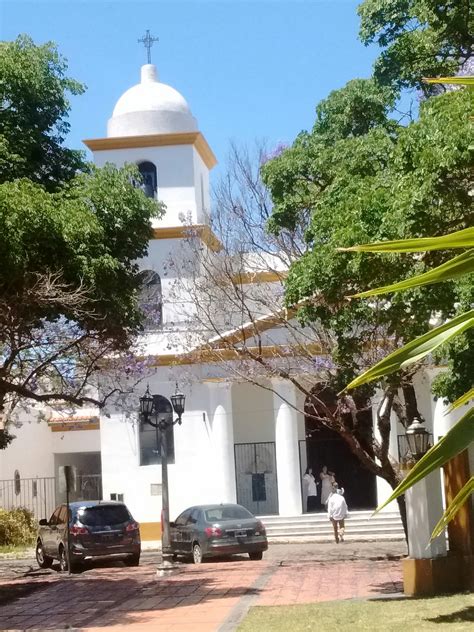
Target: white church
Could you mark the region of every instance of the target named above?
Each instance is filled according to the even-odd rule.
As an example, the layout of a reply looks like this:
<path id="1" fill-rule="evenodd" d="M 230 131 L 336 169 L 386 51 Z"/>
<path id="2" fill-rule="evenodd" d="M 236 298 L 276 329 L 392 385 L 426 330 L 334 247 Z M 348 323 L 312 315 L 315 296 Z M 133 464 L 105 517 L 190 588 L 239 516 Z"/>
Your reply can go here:
<path id="1" fill-rule="evenodd" d="M 145 193 L 163 202 L 167 208 L 163 217 L 155 222 L 147 258 L 140 263 L 148 282 L 159 296 L 161 313 L 160 328 L 150 333 L 149 348 L 156 362 L 148 380 L 150 391 L 169 398 L 182 371 L 186 370 L 187 381 L 179 386 L 187 398 L 182 424 L 174 427 L 170 437 L 169 472 L 170 516 L 172 520 L 189 505 L 216 502 L 238 502 L 259 516 L 298 517 L 306 511 L 302 490 L 302 476 L 307 466 L 312 466 L 317 477 L 323 465 L 335 472 L 339 483 L 345 488 L 349 509 L 369 510 L 388 497 L 389 485 L 363 469 L 340 437 L 329 431 L 314 432 L 304 413 L 305 400 L 289 380 L 272 379 L 269 390 L 232 377 L 218 361 L 204 356 L 187 360 L 186 347 L 169 351 L 168 338 L 179 329 L 182 314 L 172 296 L 173 270 L 166 264 L 185 250 L 189 226 L 182 224 L 186 216 L 204 251 L 210 250 L 219 257 L 219 240 L 212 230 L 210 219 L 210 173 L 217 161 L 185 99 L 173 88 L 160 82 L 155 65 L 142 66 L 140 82 L 125 92 L 116 103 L 104 138 L 83 141 L 93 154 L 96 165 L 135 163 L 143 176 Z M 140 523 L 143 541 L 160 539 L 161 465 L 155 430 L 138 423 L 138 415 L 129 419 L 119 409 L 107 416 L 96 410 L 86 409 L 69 416 L 51 413 L 46 421 L 25 417 L 20 427 L 13 429 L 17 439 L 0 454 L 0 507 L 31 506 L 39 518 L 46 517 L 63 497 L 58 484 L 58 469 L 64 465 L 75 465 L 80 476 L 75 498 L 97 498 L 123 500 Z M 442 436 L 454 418 L 445 416 L 442 403 L 434 401 L 429 389 L 430 375 L 426 371 L 418 386 L 419 407 L 433 436 Z M 398 461 L 398 438 L 405 430 L 394 421 L 391 433 L 391 454 Z M 273 282 L 255 275 L 249 282 Z M 146 389 L 146 379 L 139 387 L 141 396 Z"/>

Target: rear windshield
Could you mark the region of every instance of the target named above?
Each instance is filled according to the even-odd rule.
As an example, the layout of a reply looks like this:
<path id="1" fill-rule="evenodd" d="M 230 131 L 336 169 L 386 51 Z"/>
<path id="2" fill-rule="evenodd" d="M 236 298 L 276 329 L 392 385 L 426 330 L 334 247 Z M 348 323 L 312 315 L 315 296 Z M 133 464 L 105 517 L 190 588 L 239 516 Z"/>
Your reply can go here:
<path id="1" fill-rule="evenodd" d="M 245 519 L 250 519 L 254 517 L 253 515 L 244 508 L 239 506 L 224 506 L 211 509 L 205 511 L 206 521 L 211 522 L 217 521 L 217 522 L 221 521 Z"/>
<path id="2" fill-rule="evenodd" d="M 82 524 L 89 526 L 103 526 L 120 524 L 130 520 L 130 515 L 127 509 L 124 505 L 110 506 L 102 506 L 98 506 L 81 509 L 78 512 L 78 517 Z"/>

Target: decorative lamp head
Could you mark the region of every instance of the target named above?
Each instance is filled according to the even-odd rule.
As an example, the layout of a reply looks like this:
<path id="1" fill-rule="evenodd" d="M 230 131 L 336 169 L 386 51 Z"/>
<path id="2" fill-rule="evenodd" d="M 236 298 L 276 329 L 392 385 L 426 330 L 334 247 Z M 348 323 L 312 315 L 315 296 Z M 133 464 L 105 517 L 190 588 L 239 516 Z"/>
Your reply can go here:
<path id="1" fill-rule="evenodd" d="M 407 429 L 406 434 L 408 444 L 411 454 L 415 460 L 419 460 L 429 450 L 430 435 L 424 426 L 422 421 L 418 418 L 414 418 L 413 421 Z"/>
<path id="2" fill-rule="evenodd" d="M 149 418 L 153 411 L 153 405 L 154 401 L 152 396 L 149 390 L 149 385 L 148 385 L 145 393 L 140 399 L 140 413 L 145 419 Z"/>
<path id="3" fill-rule="evenodd" d="M 178 390 L 178 384 L 176 384 L 176 389 L 175 393 L 170 397 L 174 411 L 178 417 L 178 423 L 181 424 L 181 418 L 184 412 L 185 408 L 185 395 Z"/>

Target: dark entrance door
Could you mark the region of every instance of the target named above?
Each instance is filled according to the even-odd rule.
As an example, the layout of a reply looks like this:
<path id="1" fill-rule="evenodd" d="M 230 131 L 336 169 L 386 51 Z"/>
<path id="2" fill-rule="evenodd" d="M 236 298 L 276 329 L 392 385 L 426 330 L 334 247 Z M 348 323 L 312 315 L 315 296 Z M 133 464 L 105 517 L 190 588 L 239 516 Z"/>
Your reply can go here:
<path id="1" fill-rule="evenodd" d="M 374 474 L 365 468 L 354 454 L 345 440 L 335 431 L 328 427 L 330 419 L 321 402 L 331 414 L 337 414 L 338 399 L 335 391 L 323 385 L 318 385 L 313 388 L 314 397 L 308 397 L 305 403 L 305 427 L 307 462 L 307 466 L 312 468 L 316 479 L 320 482 L 319 474 L 325 464 L 330 472 L 334 472 L 336 481 L 345 491 L 345 495 L 349 510 L 364 509 L 371 509 L 376 507 L 376 478 Z M 349 412 L 343 419 L 345 425 L 357 438 L 366 451 L 370 453 L 372 449 L 372 442 L 373 426 L 370 402 L 365 402 L 365 406 L 360 406 L 356 414 L 357 420 L 356 425 Z M 318 487 L 318 496 L 321 497 L 321 483 Z"/>
<path id="2" fill-rule="evenodd" d="M 345 441 L 335 432 L 328 429 L 313 432 L 306 440 L 307 461 L 308 467 L 312 467 L 317 481 L 323 465 L 327 466 L 329 471 L 334 471 L 336 480 L 340 486 L 344 488 L 346 501 L 350 510 L 376 508 L 376 483 L 375 476 L 362 466 Z M 321 483 L 318 487 L 318 495 L 320 499 Z"/>

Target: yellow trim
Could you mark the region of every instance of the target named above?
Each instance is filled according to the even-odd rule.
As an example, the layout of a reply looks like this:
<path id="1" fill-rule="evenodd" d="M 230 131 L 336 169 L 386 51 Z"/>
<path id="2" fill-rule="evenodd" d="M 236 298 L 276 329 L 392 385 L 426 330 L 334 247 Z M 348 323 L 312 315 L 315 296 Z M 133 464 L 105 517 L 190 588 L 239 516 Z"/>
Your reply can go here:
<path id="1" fill-rule="evenodd" d="M 440 594 L 468 589 L 472 589 L 468 575 L 464 570 L 471 567 L 474 560 L 472 556 L 461 556 L 449 555 L 444 557 L 419 559 L 411 558 L 406 558 L 402 561 L 404 593 L 411 596 Z"/>
<path id="2" fill-rule="evenodd" d="M 163 227 L 153 228 L 153 239 L 178 239 L 189 238 L 194 236 L 198 236 L 202 242 L 206 244 L 211 251 L 215 252 L 219 252 L 223 247 L 220 241 L 208 225 L 200 224 L 188 226 L 184 225 L 179 226 Z"/>
<path id="3" fill-rule="evenodd" d="M 319 344 L 311 343 L 313 344 L 302 345 L 282 346 L 274 345 L 262 347 L 246 347 L 241 349 L 235 348 L 202 348 L 186 354 L 162 354 L 155 356 L 155 360 L 151 366 L 158 367 L 176 365 L 189 365 L 205 363 L 212 363 L 236 360 L 244 356 L 246 352 L 255 356 L 265 358 L 292 357 L 300 355 L 328 355 L 322 349 Z"/>
<path id="4" fill-rule="evenodd" d="M 83 430 L 100 430 L 100 423 L 88 423 L 80 422 L 76 423 L 72 422 L 66 423 L 50 423 L 48 424 L 52 432 L 65 432 Z"/>
<path id="5" fill-rule="evenodd" d="M 288 273 L 287 271 L 282 271 L 280 272 L 267 270 L 269 271 L 242 272 L 232 276 L 232 283 L 237 284 L 250 284 L 274 282 L 281 282 L 287 277 Z"/>
<path id="6" fill-rule="evenodd" d="M 161 522 L 149 522 L 143 523 L 143 521 L 140 525 L 140 536 L 142 541 L 150 541 L 161 540 Z"/>
<path id="7" fill-rule="evenodd" d="M 102 151 L 106 150 L 151 147 L 181 145 L 193 145 L 208 168 L 211 169 L 217 164 L 217 160 L 209 145 L 201 132 L 192 132 L 188 133 L 160 134 L 92 139 L 87 139 L 83 140 L 84 144 L 92 151 Z"/>

